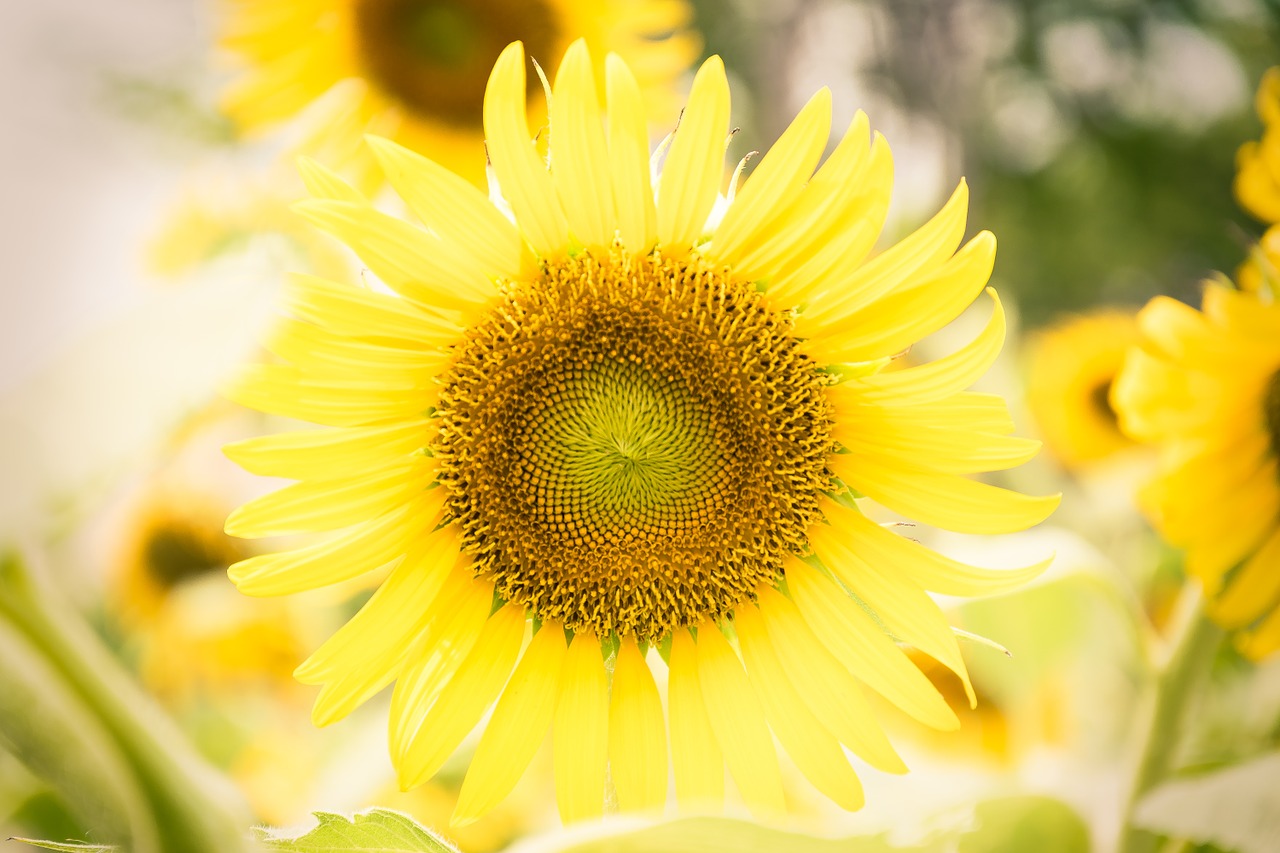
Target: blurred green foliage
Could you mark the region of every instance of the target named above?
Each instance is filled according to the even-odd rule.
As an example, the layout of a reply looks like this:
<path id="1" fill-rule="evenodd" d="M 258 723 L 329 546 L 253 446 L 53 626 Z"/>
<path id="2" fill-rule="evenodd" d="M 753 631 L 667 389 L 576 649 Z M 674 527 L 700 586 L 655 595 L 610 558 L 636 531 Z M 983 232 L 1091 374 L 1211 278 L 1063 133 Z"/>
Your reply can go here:
<path id="1" fill-rule="evenodd" d="M 1237 207 L 1231 194 L 1235 149 L 1260 133 L 1251 98 L 1263 70 L 1280 61 L 1280 5 L 1273 0 L 931 0 L 793 0 L 765 6 L 742 0 L 695 0 L 708 54 L 718 52 L 751 92 L 743 138 L 750 147 L 766 146 L 783 128 L 798 94 L 786 90 L 796 62 L 820 63 L 833 79 L 851 73 L 861 90 L 876 92 L 910 117 L 939 127 L 949 145 L 944 185 L 966 175 L 973 191 L 971 230 L 991 229 L 1001 241 L 994 281 L 1016 299 L 1028 326 L 1041 325 L 1060 312 L 1082 310 L 1101 302 L 1138 305 L 1159 292 L 1198 303 L 1199 282 L 1212 270 L 1232 272 L 1262 229 Z M 843 22 L 849 26 L 847 55 L 828 49 L 815 56 L 809 49 L 805 32 Z M 885 120 L 872 113 L 873 128 Z"/>

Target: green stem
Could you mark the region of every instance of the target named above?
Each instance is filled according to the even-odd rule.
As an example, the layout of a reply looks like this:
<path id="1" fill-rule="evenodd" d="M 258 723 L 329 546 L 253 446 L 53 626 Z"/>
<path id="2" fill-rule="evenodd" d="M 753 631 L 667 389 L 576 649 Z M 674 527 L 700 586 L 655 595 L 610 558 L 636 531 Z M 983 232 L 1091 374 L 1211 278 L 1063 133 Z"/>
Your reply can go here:
<path id="1" fill-rule="evenodd" d="M 13 554 L 0 554 L 0 620 L 15 629 L 42 667 L 61 682 L 58 689 L 81 707 L 74 713 L 87 714 L 110 741 L 101 745 L 111 754 L 119 755 L 132 778 L 126 781 L 143 795 L 152 826 L 132 827 L 132 849 L 139 852 L 181 850 L 187 853 L 220 853 L 244 849 L 248 817 L 235 789 L 197 756 L 170 720 L 146 697 L 69 604 Z M 82 789 L 94 779 L 70 779 L 55 779 L 70 798 L 111 795 L 115 792 L 88 792 Z M 35 732 L 41 723 L 52 726 L 56 721 L 41 717 L 39 708 L 30 709 Z M 74 742 L 66 743 L 67 750 L 76 749 Z"/>
<path id="2" fill-rule="evenodd" d="M 1166 778 L 1173 766 L 1190 700 L 1208 675 L 1225 633 L 1205 616 L 1198 591 L 1180 635 L 1165 665 L 1155 679 L 1150 721 L 1140 757 L 1130 787 L 1118 853 L 1152 853 L 1159 848 L 1159 836 L 1132 826 L 1133 813 L 1140 798 Z"/>

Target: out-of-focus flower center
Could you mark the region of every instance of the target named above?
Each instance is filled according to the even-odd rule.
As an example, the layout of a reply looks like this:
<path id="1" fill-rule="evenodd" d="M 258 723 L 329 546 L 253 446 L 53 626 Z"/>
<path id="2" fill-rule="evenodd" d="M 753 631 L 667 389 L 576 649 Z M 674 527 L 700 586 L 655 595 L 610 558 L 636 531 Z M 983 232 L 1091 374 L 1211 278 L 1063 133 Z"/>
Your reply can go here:
<path id="1" fill-rule="evenodd" d="M 359 51 L 372 79 L 414 113 L 465 128 L 479 128 L 484 92 L 492 65 L 507 43 L 523 39 L 531 56 L 553 56 L 556 42 L 552 11 L 540 0 L 358 0 L 355 13 Z M 539 86 L 537 75 L 530 75 L 529 87 Z"/>
<path id="2" fill-rule="evenodd" d="M 1265 422 L 1270 439 L 1273 452 L 1280 456 L 1280 371 L 1271 377 L 1266 386 L 1263 401 Z"/>
<path id="3" fill-rule="evenodd" d="M 478 574 L 492 580 L 499 595 L 570 628 L 658 639 L 675 627 L 723 615 L 779 575 L 783 556 L 804 551 L 804 532 L 815 515 L 817 496 L 831 484 L 825 458 L 833 448 L 823 374 L 797 348 L 788 316 L 766 309 L 754 288 L 721 272 L 655 258 L 582 257 L 549 265 L 536 281 L 508 283 L 489 314 L 469 332 L 441 392 L 439 437 L 433 448 Z"/>

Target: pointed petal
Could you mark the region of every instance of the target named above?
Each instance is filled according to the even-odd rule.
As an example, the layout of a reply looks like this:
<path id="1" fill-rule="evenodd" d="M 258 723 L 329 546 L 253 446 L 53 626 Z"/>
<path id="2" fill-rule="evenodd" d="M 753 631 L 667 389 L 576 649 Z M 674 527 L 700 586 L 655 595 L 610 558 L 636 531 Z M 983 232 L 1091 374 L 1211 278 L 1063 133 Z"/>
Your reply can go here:
<path id="1" fill-rule="evenodd" d="M 498 702 L 478 745 L 461 788 L 451 823 L 458 825 L 469 823 L 485 814 L 505 798 L 515 786 L 539 747 L 552 723 L 561 668 L 567 650 L 562 626 L 544 622 L 528 647 Z"/>
<path id="2" fill-rule="evenodd" d="M 556 75 L 550 111 L 552 173 L 557 192 L 571 234 L 588 249 L 607 250 L 613 243 L 617 226 L 614 210 L 610 165 L 590 56 L 584 39 L 578 39 L 568 49 Z"/>
<path id="3" fill-rule="evenodd" d="M 635 255 L 649 250 L 656 238 L 656 207 L 650 181 L 648 138 L 643 101 L 639 86 L 626 63 L 612 52 L 606 59 L 606 84 L 609 132 L 609 158 L 619 236 L 627 251 Z"/>
<path id="4" fill-rule="evenodd" d="M 567 824 L 603 815 L 604 793 L 608 755 L 608 720 L 609 708 L 608 685 L 599 640 L 589 632 L 578 632 L 572 641 L 561 669 L 553 730 L 554 766 L 556 797 L 562 821 Z"/>
<path id="5" fill-rule="evenodd" d="M 786 564 L 785 576 L 794 600 L 806 622 L 827 648 L 854 676 L 920 722 L 939 730 L 956 730 L 959 726 L 958 718 L 932 684 L 866 611 L 833 582 L 812 567 L 792 557 Z"/>
<path id="6" fill-rule="evenodd" d="M 697 641 L 697 658 L 698 678 L 709 721 L 734 781 L 748 806 L 759 817 L 782 814 L 786 807 L 779 768 L 771 734 L 738 658 L 716 625 L 708 622 L 699 626 Z"/>
<path id="7" fill-rule="evenodd" d="M 609 722 L 610 776 L 616 789 L 619 807 L 624 811 L 660 811 L 666 799 L 667 785 L 667 746 L 662 704 L 651 672 L 633 637 L 626 637 L 621 640 L 611 688 Z"/>
<path id="8" fill-rule="evenodd" d="M 431 494 L 437 489 L 371 520 L 347 530 L 325 541 L 298 549 L 255 556 L 232 565 L 228 570 L 229 577 L 243 594 L 257 596 L 276 596 L 317 589 L 353 578 L 381 567 L 405 554 L 413 540 L 431 530 L 442 515 L 443 495 Z"/>
<path id="9" fill-rule="evenodd" d="M 435 233 L 460 246 L 495 276 L 514 278 L 521 273 L 522 239 L 517 229 L 494 206 L 487 197 L 466 180 L 434 162 L 389 140 L 378 137 L 367 137 L 367 142 L 391 184 L 418 218 Z"/>
<path id="10" fill-rule="evenodd" d="M 389 747 L 402 789 L 406 790 L 416 783 L 406 762 L 411 743 L 427 712 L 476 642 L 488 617 L 492 600 L 492 588 L 476 580 L 469 565 L 463 563 L 453 568 L 426 615 L 426 625 L 406 657 L 407 665 L 397 677 L 392 699 L 389 721 Z"/>
<path id="11" fill-rule="evenodd" d="M 401 763 L 400 777 L 410 786 L 421 784 L 435 774 L 473 728 L 502 690 L 518 658 L 527 623 L 523 607 L 507 604 L 491 615 L 484 625 L 470 650 L 413 731 Z"/>
<path id="12" fill-rule="evenodd" d="M 859 810 L 865 802 L 862 787 L 839 742 L 815 716 L 792 684 L 773 649 L 760 614 L 754 606 L 746 604 L 735 612 L 735 626 L 750 682 L 772 729 L 798 768 L 816 788 L 847 811 Z"/>
<path id="13" fill-rule="evenodd" d="M 813 96 L 767 153 L 736 195 L 715 232 L 711 249 L 712 257 L 727 263 L 747 246 L 758 241 L 764 228 L 776 214 L 795 201 L 812 175 L 830 135 L 831 111 L 831 92 L 825 86 Z"/>
<path id="14" fill-rule="evenodd" d="M 775 590 L 765 588 L 759 592 L 759 609 L 771 645 L 796 690 L 810 710 L 835 737 L 872 766 L 890 773 L 905 773 L 906 767 L 893 748 L 867 702 L 857 681 L 826 649 L 805 622 L 793 602 Z"/>
<path id="15" fill-rule="evenodd" d="M 730 110 L 730 95 L 723 64 L 718 56 L 713 56 L 704 62 L 695 77 L 688 103 L 672 140 L 657 190 L 657 217 L 658 239 L 664 253 L 677 258 L 698 240 L 717 197 L 723 179 L 724 143 L 727 134 Z"/>
<path id="16" fill-rule="evenodd" d="M 677 798 L 682 808 L 720 809 L 724 795 L 724 758 L 710 723 L 699 680 L 696 645 L 687 630 L 679 629 L 673 633 L 669 658 L 668 709 L 671 755 Z"/>
<path id="17" fill-rule="evenodd" d="M 504 197 L 510 205 L 522 232 L 535 251 L 543 258 L 562 254 L 568 243 L 568 224 L 555 193 L 551 177 L 532 142 L 526 111 L 526 80 L 524 51 L 521 42 L 514 42 L 501 53 L 491 73 L 484 98 L 483 125 L 490 159 Z"/>

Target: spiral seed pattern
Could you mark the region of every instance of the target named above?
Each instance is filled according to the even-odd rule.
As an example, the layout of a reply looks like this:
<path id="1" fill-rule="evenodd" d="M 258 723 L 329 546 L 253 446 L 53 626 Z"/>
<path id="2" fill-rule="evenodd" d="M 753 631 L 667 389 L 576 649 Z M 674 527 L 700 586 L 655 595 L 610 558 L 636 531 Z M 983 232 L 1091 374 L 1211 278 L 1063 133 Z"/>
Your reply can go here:
<path id="1" fill-rule="evenodd" d="M 469 332 L 444 380 L 434 454 L 478 575 L 492 581 L 499 596 L 573 629 L 657 640 L 675 628 L 722 616 L 780 574 L 783 557 L 806 550 L 804 532 L 815 516 L 817 496 L 831 484 L 826 458 L 833 449 L 824 374 L 797 347 L 788 315 L 767 309 L 754 287 L 721 271 L 653 255 L 637 260 L 616 252 L 602 259 L 586 254 L 549 266 L 533 281 L 507 282 L 496 305 Z"/>

